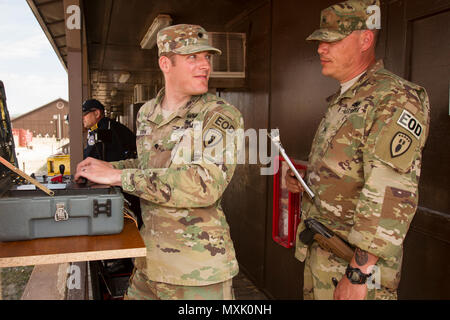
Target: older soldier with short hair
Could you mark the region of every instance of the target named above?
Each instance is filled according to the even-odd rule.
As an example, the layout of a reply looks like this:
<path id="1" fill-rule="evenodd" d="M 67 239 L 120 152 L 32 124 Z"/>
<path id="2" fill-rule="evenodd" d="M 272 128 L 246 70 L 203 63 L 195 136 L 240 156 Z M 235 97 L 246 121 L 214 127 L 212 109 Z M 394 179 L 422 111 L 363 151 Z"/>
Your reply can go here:
<path id="1" fill-rule="evenodd" d="M 141 197 L 143 225 L 140 231 L 147 248 L 147 257 L 135 259 L 135 268 L 126 297 L 128 299 L 233 299 L 232 279 L 238 272 L 238 267 L 228 225 L 221 206 L 221 198 L 234 173 L 236 161 L 236 149 L 226 147 L 229 141 L 226 137 L 238 129 L 243 129 L 243 118 L 238 110 L 224 100 L 208 92 L 208 84 L 211 68 L 210 60 L 212 54 L 221 54 L 220 50 L 209 45 L 207 32 L 200 26 L 183 24 L 165 28 L 158 33 L 157 40 L 159 55 L 159 65 L 165 77 L 165 86 L 155 98 L 142 106 L 137 117 L 137 139 L 138 159 L 108 163 L 91 160 L 86 160 L 78 164 L 76 178 L 82 176 L 95 182 L 121 186 L 125 192 Z M 195 135 L 200 136 L 200 153 Z"/>
<path id="2" fill-rule="evenodd" d="M 423 88 L 398 77 L 385 69 L 382 62 L 375 59 L 376 38 L 381 21 L 379 0 L 347 1 L 332 6 L 322 11 L 320 26 L 307 40 L 319 42 L 318 50 L 323 74 L 340 81 L 341 89 L 328 99 L 328 109 L 316 133 L 309 158 L 307 182 L 318 198 L 314 205 L 309 199 L 304 199 L 303 208 L 304 218 L 315 218 L 356 249 L 350 263 L 339 257 L 334 252 L 321 248 L 315 240 L 309 247 L 301 241 L 302 237 L 297 237 L 296 256 L 300 261 L 305 261 L 304 280 L 304 299 L 396 299 L 402 263 L 403 242 L 418 205 L 418 186 L 421 168 L 422 151 L 428 136 L 430 109 L 427 93 Z M 301 186 L 290 171 L 286 179 L 290 192 L 302 192 Z M 308 228 L 302 223 L 298 229 L 298 236 Z"/>

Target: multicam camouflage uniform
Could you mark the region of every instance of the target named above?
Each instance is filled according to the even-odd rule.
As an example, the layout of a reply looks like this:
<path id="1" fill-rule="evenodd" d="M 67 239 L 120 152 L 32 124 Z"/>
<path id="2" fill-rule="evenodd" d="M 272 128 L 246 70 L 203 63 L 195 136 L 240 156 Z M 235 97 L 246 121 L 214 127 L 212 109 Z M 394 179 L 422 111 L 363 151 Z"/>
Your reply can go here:
<path id="1" fill-rule="evenodd" d="M 192 164 L 184 164 L 178 159 L 180 146 L 194 143 L 194 126 L 198 123 L 203 126 L 202 137 L 207 137 L 210 130 L 219 130 L 225 137 L 226 133 L 221 124 L 228 123 L 227 127 L 243 128 L 243 121 L 239 111 L 221 99 L 209 94 L 193 97 L 189 103 L 164 121 L 160 105 L 165 91 L 161 91 L 156 98 L 142 106 L 137 116 L 137 139 L 138 159 L 119 162 L 114 164 L 115 168 L 122 169 L 122 186 L 124 191 L 141 198 L 141 208 L 144 226 L 140 229 L 147 248 L 147 258 L 136 258 L 135 266 L 153 281 L 186 286 L 203 286 L 225 281 L 237 275 L 238 267 L 228 225 L 220 204 L 222 194 L 231 180 L 235 168 L 235 164 L 199 162 Z M 206 155 L 208 147 L 208 141 L 204 141 L 203 146 Z M 196 150 L 192 145 L 191 150 Z"/>
<path id="2" fill-rule="evenodd" d="M 228 225 L 220 203 L 222 195 L 232 178 L 235 169 L 237 149 L 227 148 L 230 141 L 225 136 L 238 129 L 243 129 L 243 119 L 239 111 L 224 100 L 208 93 L 192 97 L 188 103 L 165 119 L 162 112 L 162 103 L 165 93 L 163 88 L 156 97 L 142 106 L 137 117 L 137 141 L 138 159 L 113 163 L 114 167 L 123 170 L 121 176 L 123 191 L 141 197 L 141 206 L 143 225 L 140 231 L 147 248 L 147 257 L 137 258 L 135 262 L 136 269 L 128 293 L 128 298 L 145 299 L 191 299 L 195 298 L 232 299 L 232 292 L 221 293 L 223 284 L 226 284 L 231 292 L 231 280 L 238 272 L 238 267 Z M 197 132 L 200 132 L 200 147 L 203 154 L 199 153 L 195 145 Z M 205 287 L 206 296 L 202 296 L 198 293 L 200 285 Z M 215 157 L 219 154 L 223 154 L 222 161 Z M 186 286 L 196 287 L 187 292 Z M 224 161 L 231 158 L 231 163 Z M 149 293 L 143 295 L 142 290 Z"/>
<path id="3" fill-rule="evenodd" d="M 383 64 L 380 60 L 348 90 L 342 95 L 337 94 L 329 99 L 329 108 L 316 133 L 309 159 L 307 182 L 320 201 L 319 206 L 320 211 L 306 198 L 303 208 L 304 218 L 314 217 L 351 244 L 380 258 L 377 265 L 380 269 L 382 287 L 395 291 L 399 284 L 402 258 L 402 245 L 418 204 L 418 185 L 421 167 L 421 153 L 428 135 L 430 106 L 425 90 L 396 76 L 383 68 Z M 306 247 L 297 239 L 296 257 L 304 262 L 306 254 Z M 327 290 L 334 289 L 331 283 L 332 275 L 324 279 L 315 279 L 323 284 L 322 288 Z M 347 263 L 341 260 L 339 269 L 331 270 L 340 274 L 338 279 L 342 277 Z M 297 232 L 299 233 L 305 228 L 303 223 Z M 314 287 L 321 288 L 316 282 Z M 327 262 L 328 258 L 320 260 Z"/>
<path id="4" fill-rule="evenodd" d="M 316 207 L 306 196 L 303 205 L 303 219 L 314 217 L 352 245 L 379 257 L 376 265 L 379 273 L 375 279 L 382 287 L 369 289 L 367 299 L 396 299 L 396 292 L 400 279 L 404 240 L 418 205 L 418 186 L 421 168 L 421 154 L 427 138 L 430 118 L 430 108 L 427 94 L 424 89 L 399 77 L 384 69 L 382 61 L 378 61 L 349 89 L 342 94 L 338 93 L 328 99 L 329 107 L 316 133 L 309 158 L 307 182 L 318 199 Z M 300 241 L 298 235 L 306 228 L 302 222 L 297 231 L 296 258 L 305 262 L 304 299 L 333 299 L 334 288 L 332 278 L 339 280 L 343 277 L 348 263 L 334 254 L 321 249 L 316 242 L 309 248 Z"/>

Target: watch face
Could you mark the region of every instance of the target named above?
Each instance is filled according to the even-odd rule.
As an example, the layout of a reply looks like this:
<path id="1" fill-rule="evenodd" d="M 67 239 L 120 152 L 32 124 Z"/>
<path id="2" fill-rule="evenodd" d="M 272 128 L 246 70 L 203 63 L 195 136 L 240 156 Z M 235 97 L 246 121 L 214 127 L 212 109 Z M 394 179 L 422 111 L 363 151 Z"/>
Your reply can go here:
<path id="1" fill-rule="evenodd" d="M 361 277 L 356 272 L 352 271 L 351 274 L 350 279 L 356 282 L 360 282 L 361 281 Z"/>
<path id="2" fill-rule="evenodd" d="M 370 274 L 368 275 L 363 274 L 360 270 L 356 268 L 352 268 L 349 266 L 348 266 L 346 271 L 346 275 L 350 282 L 354 284 L 364 284 L 366 281 L 369 276 L 370 278 Z"/>

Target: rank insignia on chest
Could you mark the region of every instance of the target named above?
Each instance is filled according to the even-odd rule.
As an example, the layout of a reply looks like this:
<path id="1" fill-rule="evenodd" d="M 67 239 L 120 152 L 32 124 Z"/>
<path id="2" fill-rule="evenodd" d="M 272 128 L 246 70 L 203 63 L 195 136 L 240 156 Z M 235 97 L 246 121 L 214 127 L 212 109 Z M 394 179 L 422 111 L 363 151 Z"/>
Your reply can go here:
<path id="1" fill-rule="evenodd" d="M 358 112 L 361 107 L 361 102 L 359 101 L 356 102 L 351 105 L 351 107 L 348 107 L 345 113 L 348 114 Z"/>
<path id="2" fill-rule="evenodd" d="M 412 139 L 408 135 L 401 132 L 398 132 L 393 138 L 391 142 L 391 150 L 390 148 L 391 153 L 391 157 L 394 158 L 398 157 L 402 155 L 408 151 L 412 143 Z"/>

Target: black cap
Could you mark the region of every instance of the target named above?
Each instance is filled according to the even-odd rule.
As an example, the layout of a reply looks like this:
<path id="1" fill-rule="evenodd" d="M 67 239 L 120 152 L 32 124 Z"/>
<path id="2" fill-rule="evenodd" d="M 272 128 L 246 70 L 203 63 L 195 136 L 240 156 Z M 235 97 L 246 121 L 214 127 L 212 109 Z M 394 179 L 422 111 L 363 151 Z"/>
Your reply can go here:
<path id="1" fill-rule="evenodd" d="M 105 108 L 104 107 L 102 103 L 95 99 L 88 99 L 90 100 L 86 100 L 82 105 L 82 111 L 83 113 L 87 113 L 97 109 L 104 111 Z"/>

